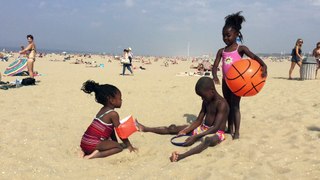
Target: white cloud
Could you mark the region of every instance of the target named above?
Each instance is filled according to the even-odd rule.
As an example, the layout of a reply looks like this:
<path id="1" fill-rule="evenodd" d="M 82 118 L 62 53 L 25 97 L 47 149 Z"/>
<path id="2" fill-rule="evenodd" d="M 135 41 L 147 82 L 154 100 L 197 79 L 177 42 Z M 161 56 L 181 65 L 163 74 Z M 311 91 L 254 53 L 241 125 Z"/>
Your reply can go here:
<path id="1" fill-rule="evenodd" d="M 161 28 L 165 31 L 170 32 L 177 32 L 189 30 L 191 28 L 189 28 L 185 26 L 179 25 L 168 24 L 164 26 Z"/>
<path id="2" fill-rule="evenodd" d="M 125 6 L 130 7 L 134 6 L 134 0 L 125 0 Z"/>
<path id="3" fill-rule="evenodd" d="M 186 5 L 189 7 L 203 7 L 204 8 L 208 6 L 208 1 L 206 0 L 192 0 L 190 1 L 186 1 Z"/>
<path id="4" fill-rule="evenodd" d="M 79 11 L 80 10 L 76 8 L 72 8 L 74 9 L 70 10 L 69 15 L 74 15 L 78 13 Z"/>
<path id="5" fill-rule="evenodd" d="M 147 10 L 143 9 L 142 8 L 141 13 L 146 14 L 147 12 Z"/>
<path id="6" fill-rule="evenodd" d="M 41 10 L 43 7 L 45 7 L 46 3 L 45 1 L 41 1 L 38 6 Z"/>
<path id="7" fill-rule="evenodd" d="M 107 11 L 108 4 L 106 3 L 102 3 L 98 8 L 98 12 L 102 13 L 106 13 Z"/>
<path id="8" fill-rule="evenodd" d="M 100 22 L 94 21 L 96 22 L 91 22 L 90 25 L 92 28 L 100 28 L 102 26 L 102 22 Z"/>
<path id="9" fill-rule="evenodd" d="M 309 0 L 312 5 L 316 6 L 320 6 L 320 0 Z"/>

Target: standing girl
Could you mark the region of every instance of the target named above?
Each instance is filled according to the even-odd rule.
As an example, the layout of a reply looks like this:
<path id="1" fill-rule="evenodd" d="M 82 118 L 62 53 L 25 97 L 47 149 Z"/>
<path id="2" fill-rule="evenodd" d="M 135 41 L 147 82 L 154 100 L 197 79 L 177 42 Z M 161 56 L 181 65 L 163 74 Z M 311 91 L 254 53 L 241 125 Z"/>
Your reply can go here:
<path id="1" fill-rule="evenodd" d="M 113 109 L 120 108 L 122 104 L 121 94 L 120 90 L 116 87 L 112 85 L 106 84 L 100 85 L 94 81 L 88 80 L 82 85 L 84 86 L 80 89 L 84 92 L 90 94 L 95 91 L 95 98 L 97 102 L 103 105 L 90 125 L 85 132 L 82 138 L 80 146 L 84 153 L 83 157 L 87 159 L 96 158 L 100 158 L 105 157 L 121 152 L 123 149 L 117 141 L 114 130 L 114 127 L 118 127 L 120 125 L 118 113 Z M 128 139 L 121 139 L 128 148 L 130 152 L 138 150 L 133 147 Z"/>
<path id="2" fill-rule="evenodd" d="M 289 72 L 289 80 L 293 79 L 292 78 L 292 72 L 296 64 L 300 67 L 301 67 L 302 61 L 302 52 L 301 47 L 303 43 L 303 40 L 299 38 L 300 39 L 297 39 L 295 46 L 292 50 L 291 56 L 292 56 L 291 60 L 291 64 Z M 300 74 L 300 79 L 301 77 L 301 72 Z"/>
<path id="3" fill-rule="evenodd" d="M 233 139 L 238 139 L 240 135 L 239 133 L 241 116 L 240 111 L 240 103 L 241 97 L 234 95 L 227 85 L 224 78 L 226 73 L 232 65 L 234 63 L 240 60 L 245 55 L 255 60 L 261 64 L 262 68 L 262 76 L 265 77 L 267 76 L 267 67 L 265 63 L 257 56 L 249 50 L 249 48 L 243 45 L 240 45 L 236 42 L 238 37 L 242 43 L 243 37 L 241 31 L 241 25 L 246 19 L 239 13 L 232 14 L 225 17 L 225 24 L 222 30 L 223 40 L 227 46 L 218 50 L 214 64 L 212 69 L 214 82 L 217 84 L 220 84 L 217 74 L 218 66 L 222 58 L 222 70 L 223 74 L 222 83 L 222 89 L 224 98 L 226 99 L 229 105 L 230 109 L 228 117 L 228 128 L 227 132 L 228 132 L 232 135 Z"/>
<path id="4" fill-rule="evenodd" d="M 27 35 L 27 39 L 29 44 L 28 45 L 28 46 L 20 51 L 18 52 L 21 54 L 27 54 L 28 62 L 27 60 L 27 65 L 29 76 L 32 78 L 34 78 L 34 73 L 33 69 L 34 67 L 34 63 L 36 59 L 36 46 L 33 40 L 34 40 L 33 36 L 31 35 Z"/>

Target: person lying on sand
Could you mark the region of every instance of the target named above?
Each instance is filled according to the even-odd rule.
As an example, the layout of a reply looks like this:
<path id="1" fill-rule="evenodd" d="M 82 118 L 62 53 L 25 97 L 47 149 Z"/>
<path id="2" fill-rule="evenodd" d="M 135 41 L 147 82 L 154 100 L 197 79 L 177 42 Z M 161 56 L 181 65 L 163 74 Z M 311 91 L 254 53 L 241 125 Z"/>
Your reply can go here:
<path id="1" fill-rule="evenodd" d="M 174 124 L 167 127 L 148 127 L 136 121 L 137 126 L 140 132 L 152 132 L 158 134 L 170 134 L 187 135 L 191 136 L 185 141 L 184 146 L 189 146 L 193 144 L 197 141 L 205 137 L 204 141 L 199 145 L 184 153 L 180 154 L 176 151 L 171 154 L 170 160 L 174 162 L 178 161 L 187 157 L 201 152 L 210 146 L 214 146 L 222 142 L 225 138 L 224 132 L 226 127 L 226 122 L 228 117 L 229 111 L 229 107 L 227 102 L 216 90 L 212 78 L 206 77 L 201 77 L 196 84 L 195 88 L 196 94 L 200 96 L 203 100 L 201 109 L 199 114 L 197 118 L 194 122 L 189 125 L 182 125 L 178 126 Z"/>
<path id="2" fill-rule="evenodd" d="M 77 58 L 75 62 L 70 62 L 70 64 L 84 64 L 86 63 L 82 60 L 83 59 L 79 60 Z"/>

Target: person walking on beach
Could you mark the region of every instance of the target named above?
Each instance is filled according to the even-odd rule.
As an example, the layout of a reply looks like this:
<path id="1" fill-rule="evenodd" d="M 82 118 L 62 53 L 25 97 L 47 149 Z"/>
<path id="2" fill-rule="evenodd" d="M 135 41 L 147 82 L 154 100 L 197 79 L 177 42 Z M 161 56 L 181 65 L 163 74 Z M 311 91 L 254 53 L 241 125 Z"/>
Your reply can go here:
<path id="1" fill-rule="evenodd" d="M 292 50 L 291 55 L 292 56 L 291 61 L 291 65 L 289 71 L 289 80 L 292 80 L 292 72 L 296 64 L 300 67 L 299 68 L 301 67 L 302 63 L 302 59 L 303 59 L 302 55 L 302 51 L 301 49 L 303 42 L 304 41 L 300 38 L 298 39 L 297 40 L 295 46 Z M 300 73 L 300 79 L 301 77 L 301 71 Z"/>
<path id="2" fill-rule="evenodd" d="M 313 55 L 315 58 L 317 62 L 316 76 L 317 78 L 317 73 L 319 68 L 320 70 L 320 43 L 319 41 L 316 45 L 316 47 L 313 51 Z"/>
<path id="3" fill-rule="evenodd" d="M 243 55 L 245 55 L 257 61 L 262 67 L 262 76 L 265 77 L 267 76 L 267 67 L 265 63 L 256 55 L 249 50 L 249 48 L 243 45 L 240 45 L 236 42 L 238 37 L 242 43 L 243 37 L 241 31 L 241 25 L 246 19 L 239 13 L 232 14 L 225 17 L 225 24 L 222 32 L 223 36 L 223 40 L 227 46 L 218 50 L 216 57 L 212 70 L 213 78 L 215 83 L 220 85 L 219 79 L 217 75 L 218 67 L 221 60 L 222 60 L 222 71 L 223 75 L 222 80 L 222 87 L 223 95 L 229 104 L 230 110 L 228 118 L 228 128 L 227 132 L 228 132 L 232 135 L 233 139 L 238 139 L 240 135 L 239 131 L 240 127 L 240 121 L 241 117 L 240 110 L 240 102 L 241 98 L 233 93 L 229 88 L 226 83 L 225 78 L 226 73 L 232 65 L 234 63 L 242 59 Z"/>
<path id="4" fill-rule="evenodd" d="M 36 59 L 36 46 L 33 40 L 34 40 L 34 37 L 31 35 L 27 35 L 27 39 L 29 44 L 28 45 L 27 47 L 20 51 L 18 52 L 21 54 L 27 54 L 28 62 L 27 60 L 27 65 L 29 76 L 32 78 L 34 78 L 34 63 Z"/>
<path id="5" fill-rule="evenodd" d="M 132 62 L 133 56 L 132 50 L 131 47 L 128 47 L 127 51 L 128 49 L 128 57 L 130 61 L 131 62 Z"/>
<path id="6" fill-rule="evenodd" d="M 129 56 L 129 52 L 131 52 L 127 49 L 124 49 L 123 52 L 123 56 L 124 62 L 122 62 L 123 64 L 123 70 L 121 75 L 125 76 L 123 75 L 125 75 L 125 71 L 127 68 L 130 72 L 132 76 L 133 74 L 133 72 L 131 68 L 132 64 L 132 56 Z"/>
<path id="7" fill-rule="evenodd" d="M 87 129 L 82 137 L 80 146 L 83 152 L 82 156 L 86 159 L 99 158 L 106 157 L 120 152 L 124 149 L 117 141 L 115 134 L 114 128 L 120 126 L 119 115 L 114 109 L 116 108 L 120 108 L 122 104 L 121 93 L 119 89 L 113 85 L 105 84 L 100 85 L 92 80 L 87 80 L 89 81 L 84 82 L 81 90 L 88 94 L 95 93 L 95 97 L 96 101 L 103 106 L 98 112 L 96 116 L 92 122 Z M 138 150 L 133 147 L 128 139 L 121 139 L 126 146 L 130 152 Z"/>
<path id="8" fill-rule="evenodd" d="M 201 152 L 210 146 L 214 146 L 220 143 L 226 139 L 224 133 L 226 126 L 226 122 L 228 117 L 229 109 L 228 103 L 226 101 L 216 90 L 212 78 L 206 77 L 201 77 L 197 82 L 195 86 L 195 90 L 196 94 L 202 98 L 202 102 L 201 109 L 198 116 L 196 120 L 189 125 L 177 125 L 173 124 L 169 126 L 161 127 L 148 127 L 143 125 L 137 121 L 136 122 L 139 131 L 144 132 L 150 132 L 158 134 L 170 134 L 187 135 L 191 136 L 185 141 L 184 146 L 190 146 L 195 143 L 195 142 L 204 138 L 204 141 L 197 146 L 184 153 L 180 154 L 176 151 L 171 154 L 170 160 L 174 162 L 178 161 L 187 157 Z"/>

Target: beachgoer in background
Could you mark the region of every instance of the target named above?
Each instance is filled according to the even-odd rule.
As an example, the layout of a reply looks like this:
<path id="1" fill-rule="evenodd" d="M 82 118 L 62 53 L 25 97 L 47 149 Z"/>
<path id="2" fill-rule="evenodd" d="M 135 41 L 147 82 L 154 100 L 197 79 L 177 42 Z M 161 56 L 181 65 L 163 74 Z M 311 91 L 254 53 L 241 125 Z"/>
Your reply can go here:
<path id="1" fill-rule="evenodd" d="M 121 75 L 125 75 L 125 72 L 126 68 L 130 71 L 131 75 L 133 75 L 133 71 L 131 70 L 132 62 L 132 55 L 130 59 L 129 56 L 130 58 L 129 54 L 129 50 L 128 49 L 124 49 L 123 52 L 123 59 L 129 59 L 129 63 L 123 63 L 123 70 Z"/>
<path id="2" fill-rule="evenodd" d="M 240 33 L 241 28 L 241 24 L 246 20 L 239 12 L 234 14 L 228 15 L 225 19 L 225 24 L 223 28 L 223 40 L 227 46 L 218 50 L 216 57 L 212 70 L 213 77 L 215 84 L 220 84 L 219 79 L 217 75 L 218 67 L 222 58 L 222 71 L 223 75 L 222 80 L 222 89 L 224 98 L 226 99 L 229 105 L 230 109 L 228 120 L 228 128 L 227 132 L 228 132 L 232 135 L 233 139 L 238 139 L 240 136 L 239 130 L 240 128 L 240 121 L 241 117 L 240 110 L 240 102 L 241 98 L 233 93 L 229 88 L 226 83 L 225 78 L 226 73 L 232 65 L 234 63 L 242 59 L 243 55 L 245 55 L 257 61 L 262 67 L 262 74 L 264 77 L 267 76 L 267 66 L 259 57 L 249 50 L 249 48 L 243 45 L 238 45 L 237 40 L 238 36 L 242 42 L 243 38 L 241 31 Z"/>
<path id="3" fill-rule="evenodd" d="M 212 69 L 212 64 L 208 61 L 210 60 L 205 60 L 202 62 L 204 69 L 204 71 L 211 71 Z"/>
<path id="4" fill-rule="evenodd" d="M 114 128 L 120 126 L 119 118 L 119 114 L 113 109 L 120 108 L 122 104 L 121 94 L 120 90 L 116 87 L 112 85 L 106 84 L 100 85 L 92 80 L 88 80 L 82 86 L 81 90 L 88 94 L 95 93 L 95 98 L 98 103 L 103 105 L 90 125 L 85 132 L 82 138 L 80 146 L 83 152 L 83 157 L 87 159 L 98 158 L 106 157 L 120 152 L 123 150 L 122 146 L 118 143 L 115 134 Z M 128 139 L 121 139 L 128 148 L 130 152 L 138 150 L 133 147 Z"/>
<path id="5" fill-rule="evenodd" d="M 22 53 L 24 54 L 20 54 L 20 57 L 27 57 L 27 53 Z M 26 48 L 22 45 L 21 47 L 20 45 L 21 51 L 22 51 Z"/>
<path id="6" fill-rule="evenodd" d="M 169 64 L 167 60 L 164 61 L 164 66 L 167 67 L 169 67 Z"/>
<path id="7" fill-rule="evenodd" d="M 10 57 L 12 56 L 10 54 L 6 54 L 6 55 L 0 52 L 0 60 L 3 61 L 7 62 L 9 60 L 9 56 Z"/>
<path id="8" fill-rule="evenodd" d="M 128 50 L 128 57 L 130 61 L 131 63 L 133 59 L 133 55 L 131 47 L 128 47 L 127 52 Z"/>
<path id="9" fill-rule="evenodd" d="M 203 75 L 205 70 L 203 63 L 200 63 L 197 68 L 197 72 L 196 73 L 200 75 Z"/>
<path id="10" fill-rule="evenodd" d="M 34 63 L 36 59 L 36 46 L 33 40 L 34 40 L 33 36 L 31 35 L 27 35 L 27 39 L 29 44 L 28 45 L 26 48 L 18 52 L 21 54 L 26 54 L 28 59 L 27 66 L 30 78 L 34 78 L 34 70 L 33 72 L 34 67 Z"/>
<path id="11" fill-rule="evenodd" d="M 224 134 L 225 129 L 229 111 L 228 103 L 226 101 L 216 90 L 212 79 L 208 77 L 202 77 L 197 81 L 195 88 L 196 94 L 202 98 L 202 104 L 200 112 L 196 120 L 189 125 L 182 125 L 178 126 L 174 124 L 167 127 L 147 127 L 136 121 L 139 131 L 144 132 L 152 132 L 158 134 L 172 134 L 185 135 L 187 134 L 191 136 L 185 141 L 184 145 L 189 146 L 193 144 L 197 141 L 205 137 L 205 140 L 199 145 L 189 151 L 182 154 L 178 154 L 177 152 L 173 152 L 170 158 L 172 162 L 178 161 L 194 154 L 199 153 L 206 149 L 207 147 L 216 145 L 221 142 L 225 139 Z"/>
<path id="12" fill-rule="evenodd" d="M 319 41 L 316 45 L 316 47 L 313 51 L 313 55 L 315 58 L 317 62 L 317 66 L 316 75 L 317 78 L 317 73 L 320 68 L 320 43 Z"/>
<path id="13" fill-rule="evenodd" d="M 300 67 L 301 67 L 303 57 L 302 56 L 302 52 L 301 47 L 303 43 L 303 40 L 299 38 L 300 39 L 297 39 L 295 46 L 292 50 L 291 54 L 292 58 L 291 59 L 291 65 L 289 71 L 289 80 L 293 79 L 292 78 L 292 72 L 296 64 Z M 301 77 L 301 71 L 300 73 L 300 79 Z"/>
<path id="14" fill-rule="evenodd" d="M 141 63 L 142 62 L 144 64 L 152 64 L 151 60 L 150 59 L 144 60 L 142 59 Z"/>

